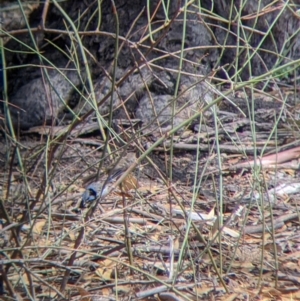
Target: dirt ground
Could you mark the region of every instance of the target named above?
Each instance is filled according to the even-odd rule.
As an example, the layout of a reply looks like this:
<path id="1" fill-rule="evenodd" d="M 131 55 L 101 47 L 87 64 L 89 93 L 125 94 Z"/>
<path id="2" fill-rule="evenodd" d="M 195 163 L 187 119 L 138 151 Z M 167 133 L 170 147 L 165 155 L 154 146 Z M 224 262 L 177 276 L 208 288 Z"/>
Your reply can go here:
<path id="1" fill-rule="evenodd" d="M 288 139 L 281 139 L 282 124 L 287 128 L 287 123 L 278 122 L 278 140 L 274 135 L 266 144 L 264 138 L 269 135 L 258 122 L 256 149 L 258 153 L 267 145 L 275 154 L 265 155 L 254 164 L 253 157 L 255 150 L 252 136 L 248 130 L 250 121 L 236 116 L 219 125 L 219 147 L 214 137 L 208 130 L 205 134 L 190 130 L 174 138 L 173 181 L 166 180 L 170 160 L 170 152 L 163 152 L 162 146 L 158 147 L 134 169 L 132 175 L 139 181 L 137 190 L 123 184 L 123 190 L 118 186 L 106 197 L 100 200 L 90 217 L 85 216 L 90 208 L 82 209 L 78 208 L 82 195 L 92 175 L 96 173 L 100 162 L 104 162 L 101 171 L 112 164 L 108 157 L 102 160 L 103 141 L 99 132 L 94 130 L 84 135 L 72 135 L 51 154 L 52 147 L 55 143 L 55 131 L 62 128 L 52 128 L 52 135 L 42 135 L 36 127 L 20 137 L 20 149 L 26 178 L 22 176 L 22 168 L 18 165 L 17 151 L 2 138 L 4 154 L 10 155 L 9 160 L 3 156 L 2 173 L 3 204 L 6 210 L 0 215 L 4 220 L 2 235 L 2 254 L 5 292 L 11 290 L 22 299 L 25 284 L 32 288 L 35 300 L 59 300 L 150 299 L 168 299 L 193 300 L 197 298 L 247 300 L 299 299 L 299 217 L 298 212 L 300 186 L 299 182 L 298 143 L 296 138 L 288 144 Z M 137 151 L 135 143 L 127 144 L 129 149 Z M 285 138 L 293 134 L 289 128 Z M 235 130 L 229 134 L 226 128 Z M 122 147 L 118 153 L 124 155 Z M 244 155 L 239 152 L 243 147 Z"/>

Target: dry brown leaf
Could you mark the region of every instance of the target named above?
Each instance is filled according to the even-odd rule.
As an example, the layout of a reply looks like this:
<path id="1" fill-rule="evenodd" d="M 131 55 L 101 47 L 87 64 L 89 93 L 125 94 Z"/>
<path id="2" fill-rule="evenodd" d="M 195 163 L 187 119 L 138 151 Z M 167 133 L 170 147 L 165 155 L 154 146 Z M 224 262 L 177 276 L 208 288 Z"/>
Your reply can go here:
<path id="1" fill-rule="evenodd" d="M 74 241 L 75 241 L 77 237 L 75 233 L 73 231 L 69 231 L 68 235 L 71 240 Z"/>
<path id="2" fill-rule="evenodd" d="M 289 174 L 289 175 L 294 177 L 295 175 L 295 170 L 289 169 L 285 169 L 285 173 Z"/>
<path id="3" fill-rule="evenodd" d="M 245 270 L 253 269 L 254 267 L 254 265 L 250 262 L 235 262 L 231 265 L 234 267 L 238 269 L 247 269 Z"/>
<path id="4" fill-rule="evenodd" d="M 283 301 L 299 300 L 300 300 L 300 290 L 290 293 L 286 294 L 288 295 L 283 295 L 281 299 Z"/>
<path id="5" fill-rule="evenodd" d="M 33 230 L 33 233 L 37 234 L 41 234 L 44 226 L 45 226 L 46 222 L 46 220 L 43 220 L 36 222 L 33 227 L 32 232 Z"/>
<path id="6" fill-rule="evenodd" d="M 108 281 L 114 279 L 112 276 L 113 275 L 113 271 L 112 269 L 104 268 L 98 268 L 95 272 L 97 276 L 98 276 L 104 281 Z"/>
<path id="7" fill-rule="evenodd" d="M 284 270 L 289 270 L 294 272 L 295 273 L 300 273 L 300 268 L 298 262 L 294 262 L 290 261 L 288 262 L 286 262 L 281 264 L 282 268 L 284 268 Z"/>
<path id="8" fill-rule="evenodd" d="M 256 235 L 245 235 L 243 238 L 243 241 L 244 239 L 245 243 L 250 244 L 256 244 L 260 243 L 262 239 L 260 234 L 259 236 Z M 268 233 L 263 234 L 268 237 L 265 238 L 266 241 L 269 237 L 270 237 Z"/>
<path id="9" fill-rule="evenodd" d="M 156 234 L 151 235 L 151 240 L 155 241 L 155 242 L 159 241 L 160 237 L 160 233 L 156 232 L 158 233 L 154 233 Z"/>
<path id="10" fill-rule="evenodd" d="M 103 288 L 101 291 L 102 295 L 107 297 L 111 295 L 111 290 L 108 288 Z"/>
<path id="11" fill-rule="evenodd" d="M 103 280 L 110 280 L 115 278 L 115 272 L 116 262 L 109 259 L 106 259 L 99 264 L 102 266 L 95 270 L 96 275 L 100 277 Z"/>
<path id="12" fill-rule="evenodd" d="M 22 277 L 23 281 L 22 279 L 24 285 L 29 285 L 28 278 L 24 273 L 20 272 L 19 274 L 17 273 L 11 276 L 10 277 L 10 281 L 15 283 L 19 282 Z"/>
<path id="13" fill-rule="evenodd" d="M 179 235 L 176 239 L 175 237 L 174 243 L 174 247 L 175 249 L 179 249 L 180 248 L 180 244 Z"/>
<path id="14" fill-rule="evenodd" d="M 215 206 L 213 206 L 213 207 L 210 211 L 207 216 L 208 216 L 208 219 L 213 219 L 215 216 Z"/>
<path id="15" fill-rule="evenodd" d="M 240 160 L 240 156 L 237 156 L 239 157 L 229 159 L 228 161 L 228 165 L 233 165 L 238 164 L 238 163 Z"/>
<path id="16" fill-rule="evenodd" d="M 273 297 L 277 296 L 278 297 L 282 296 L 282 294 L 279 290 L 275 290 L 277 289 L 270 287 L 266 287 L 268 288 L 263 288 L 262 293 L 263 296 L 269 297 Z"/>
<path id="17" fill-rule="evenodd" d="M 82 298 L 80 299 L 83 301 L 92 301 L 92 297 L 90 293 L 84 289 L 80 287 L 76 287 L 76 289 L 77 289 L 79 293 Z"/>

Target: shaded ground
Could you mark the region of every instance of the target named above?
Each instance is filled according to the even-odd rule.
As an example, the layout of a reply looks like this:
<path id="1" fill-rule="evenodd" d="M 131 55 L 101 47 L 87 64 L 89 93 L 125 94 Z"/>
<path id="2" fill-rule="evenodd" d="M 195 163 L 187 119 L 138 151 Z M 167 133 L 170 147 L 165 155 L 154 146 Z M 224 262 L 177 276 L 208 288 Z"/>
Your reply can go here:
<path id="1" fill-rule="evenodd" d="M 175 138 L 173 167 L 175 180 L 167 188 L 154 168 L 165 174 L 165 160 L 170 158 L 159 147 L 150 157 L 154 163 L 143 161 L 135 171 L 140 187 L 123 198 L 118 188 L 102 201 L 91 218 L 84 221 L 85 210 L 75 211 L 85 187 L 84 179 L 96 172 L 102 154 L 98 149 L 103 143 L 100 135 L 93 131 L 87 136 L 71 136 L 56 152 L 48 172 L 49 186 L 42 191 L 48 191 L 30 211 L 30 223 L 26 220 L 19 235 L 22 245 L 22 257 L 13 255 L 11 247 L 17 249 L 15 240 L 8 235 L 2 240 L 4 254 L 3 264 L 16 263 L 9 268 L 7 276 L 15 294 L 21 296 L 28 277 L 25 270 L 30 271 L 36 300 L 59 300 L 59 289 L 66 279 L 67 300 L 89 300 L 89 295 L 95 296 L 93 300 L 151 298 L 170 299 L 190 299 L 203 298 L 245 300 L 299 299 L 299 219 L 298 214 L 300 185 L 299 176 L 298 151 L 275 167 L 270 162 L 259 169 L 239 164 L 251 159 L 254 152 L 250 118 L 227 111 L 219 112 L 218 131 L 223 172 L 221 177 L 218 165 L 216 138 L 213 121 L 206 123 L 206 131 L 199 133 L 189 130 Z M 45 148 L 47 135 L 25 134 L 20 140 L 27 170 L 28 187 L 21 179 L 20 168 L 12 167 L 10 194 L 4 204 L 13 224 L 17 223 L 27 210 L 26 200 L 32 202 L 40 188 L 45 171 Z M 290 129 L 296 126 L 296 105 L 291 110 L 286 104 L 283 114 L 295 123 L 288 123 L 280 114 L 281 107 L 271 108 L 275 122 L 267 124 L 270 128 L 265 130 L 256 123 L 257 151 L 264 148 L 268 139 L 267 149 L 278 149 L 277 162 L 281 162 L 280 146 L 285 144 L 286 149 L 297 149 L 297 132 Z M 196 152 L 197 144 L 201 150 L 197 167 Z M 278 120 L 275 135 L 269 134 Z M 72 253 L 77 255 L 69 268 Z M 4 192 L 8 181 L 3 180 L 2 185 Z M 287 145 L 294 134 L 293 145 Z M 245 152 L 243 157 L 239 152 L 242 148 Z M 217 216 L 219 212 L 223 212 L 222 218 Z M 1 234 L 12 233 L 8 229 Z M 193 181 L 198 170 L 197 181 Z M 38 132 L 37 127 L 30 132 Z M 129 254 L 127 245 L 131 245 Z"/>

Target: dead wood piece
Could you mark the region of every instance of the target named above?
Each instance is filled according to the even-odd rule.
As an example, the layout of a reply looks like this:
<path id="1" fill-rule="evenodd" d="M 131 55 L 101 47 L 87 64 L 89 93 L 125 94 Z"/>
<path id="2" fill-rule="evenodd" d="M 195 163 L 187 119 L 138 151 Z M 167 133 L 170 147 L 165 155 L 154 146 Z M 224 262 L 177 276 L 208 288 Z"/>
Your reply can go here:
<path id="1" fill-rule="evenodd" d="M 274 229 L 278 229 L 284 226 L 284 223 L 288 221 L 289 221 L 300 218 L 298 213 L 293 213 L 295 214 L 288 214 L 275 219 L 273 224 L 269 222 L 265 225 L 247 226 L 244 229 L 244 233 L 247 234 L 262 233 L 263 231 L 263 229 L 268 230 L 270 230 L 274 225 Z"/>
<path id="2" fill-rule="evenodd" d="M 228 167 L 227 167 L 222 171 L 231 170 L 235 170 L 245 168 L 251 168 L 255 166 L 255 162 L 257 166 L 261 166 L 267 168 L 267 167 L 283 163 L 291 160 L 300 158 L 300 147 L 295 147 L 295 148 L 280 152 L 279 153 L 265 156 L 257 160 L 256 162 L 253 160 L 241 163 Z"/>

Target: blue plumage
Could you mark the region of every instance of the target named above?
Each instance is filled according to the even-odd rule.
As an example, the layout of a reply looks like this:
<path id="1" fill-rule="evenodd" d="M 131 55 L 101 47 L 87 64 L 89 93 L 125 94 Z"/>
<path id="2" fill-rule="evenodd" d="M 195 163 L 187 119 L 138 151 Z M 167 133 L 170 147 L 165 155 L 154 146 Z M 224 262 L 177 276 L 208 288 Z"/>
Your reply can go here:
<path id="1" fill-rule="evenodd" d="M 103 188 L 104 181 L 100 181 L 94 182 L 89 185 L 88 186 L 82 196 L 82 199 L 80 204 L 80 208 L 84 208 L 88 205 L 87 204 L 92 202 L 96 200 L 101 197 L 102 198 L 104 197 L 109 193 L 108 184 L 112 182 L 121 176 L 123 172 L 123 170 L 117 170 L 114 174 L 110 175 L 106 181 L 105 185 Z"/>
<path id="2" fill-rule="evenodd" d="M 91 183 L 86 189 L 82 196 L 82 199 L 80 204 L 80 208 L 84 208 L 90 203 L 100 198 L 104 197 L 108 194 L 109 190 L 108 185 L 112 182 L 120 178 L 130 165 L 135 161 L 136 157 L 134 153 L 129 153 L 119 161 L 117 165 L 107 169 L 109 173 L 109 175 L 106 181 L 99 181 Z M 104 188 L 103 184 L 105 184 Z"/>
<path id="3" fill-rule="evenodd" d="M 108 193 L 108 188 L 106 184 L 104 188 L 103 189 L 101 182 L 93 182 L 88 186 L 82 196 L 82 199 L 80 204 L 80 208 L 85 208 L 88 203 L 92 202 L 101 197 L 105 197 Z"/>

